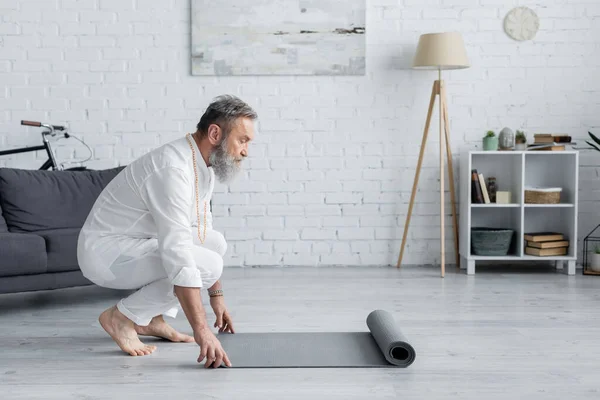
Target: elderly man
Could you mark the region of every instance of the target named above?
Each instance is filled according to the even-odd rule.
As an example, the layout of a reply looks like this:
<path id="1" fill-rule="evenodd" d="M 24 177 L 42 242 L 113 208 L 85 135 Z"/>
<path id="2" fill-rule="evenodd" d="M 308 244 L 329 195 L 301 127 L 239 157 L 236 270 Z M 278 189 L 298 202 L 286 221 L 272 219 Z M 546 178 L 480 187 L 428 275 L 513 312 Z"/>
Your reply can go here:
<path id="1" fill-rule="evenodd" d="M 118 289 L 139 289 L 102 313 L 99 318 L 100 324 L 123 351 L 133 356 L 151 354 L 156 348 L 141 341 L 137 335 L 157 336 L 176 342 L 196 342 L 200 347 L 199 363 L 206 358 L 205 367 L 231 366 L 231 362 L 208 324 L 201 297 L 201 288 L 207 289 L 211 306 L 216 316 L 215 326 L 222 332 L 234 333 L 232 321 L 224 302 L 220 281 L 223 268 L 223 259 L 227 246 L 222 234 L 213 229 L 211 212 L 209 206 L 216 178 L 221 182 L 228 182 L 239 172 L 241 161 L 248 155 L 248 145 L 254 137 L 254 125 L 257 115 L 251 107 L 236 97 L 225 95 L 216 98 L 209 106 L 198 123 L 196 132 L 166 144 L 144 155 L 129 165 L 107 185 L 96 201 L 88 216 L 78 239 L 78 259 L 84 276 L 100 286 Z M 193 337 L 179 333 L 164 321 L 163 315 L 175 317 L 181 306 L 193 331 Z"/>

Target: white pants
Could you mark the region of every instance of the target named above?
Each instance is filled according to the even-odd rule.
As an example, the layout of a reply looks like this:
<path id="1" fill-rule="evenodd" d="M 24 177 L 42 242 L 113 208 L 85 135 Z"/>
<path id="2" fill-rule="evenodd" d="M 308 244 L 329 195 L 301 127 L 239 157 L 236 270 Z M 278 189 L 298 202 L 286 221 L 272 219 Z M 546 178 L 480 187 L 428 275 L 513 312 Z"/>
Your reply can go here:
<path id="1" fill-rule="evenodd" d="M 118 239 L 118 243 L 111 243 L 105 239 L 94 239 L 81 237 L 79 248 L 79 261 L 83 275 L 99 286 L 116 289 L 139 289 L 129 296 L 120 300 L 117 304 L 117 308 L 128 318 L 136 324 L 142 326 L 148 325 L 153 317 L 163 315 L 175 318 L 180 308 L 179 302 L 174 293 L 174 286 L 169 280 L 163 267 L 158 249 L 158 243 L 156 239 Z M 207 230 L 206 240 L 202 244 L 194 234 L 194 246 L 193 253 L 197 266 L 201 273 L 203 286 L 208 289 L 220 278 L 223 270 L 223 257 L 227 249 L 226 241 L 220 232 L 213 230 Z M 119 254 L 113 262 L 102 263 L 102 249 L 115 249 L 127 249 Z M 86 245 L 90 250 L 86 254 Z"/>

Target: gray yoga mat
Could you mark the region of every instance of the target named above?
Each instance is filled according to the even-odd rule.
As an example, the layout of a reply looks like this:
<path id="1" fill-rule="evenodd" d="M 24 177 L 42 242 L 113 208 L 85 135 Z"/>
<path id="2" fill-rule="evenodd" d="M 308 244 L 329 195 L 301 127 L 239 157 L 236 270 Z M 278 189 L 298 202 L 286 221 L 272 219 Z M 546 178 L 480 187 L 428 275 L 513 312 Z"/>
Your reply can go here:
<path id="1" fill-rule="evenodd" d="M 232 364 L 232 368 L 330 368 L 353 367 L 407 367 L 414 362 L 416 355 L 414 348 L 408 342 L 390 313 L 382 310 L 375 310 L 368 315 L 366 321 L 368 332 L 284 332 L 219 334 L 218 337 Z"/>

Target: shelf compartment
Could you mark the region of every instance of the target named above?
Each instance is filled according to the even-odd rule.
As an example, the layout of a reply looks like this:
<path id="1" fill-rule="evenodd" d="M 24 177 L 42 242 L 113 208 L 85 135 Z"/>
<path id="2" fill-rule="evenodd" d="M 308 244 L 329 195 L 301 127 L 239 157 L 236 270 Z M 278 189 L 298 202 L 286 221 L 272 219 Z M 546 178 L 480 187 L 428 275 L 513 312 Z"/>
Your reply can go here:
<path id="1" fill-rule="evenodd" d="M 521 241 L 522 236 L 521 227 L 521 207 L 477 207 L 471 209 L 471 228 L 485 228 L 510 229 L 515 231 L 507 254 L 500 256 L 490 256 L 475 254 L 473 251 L 471 230 L 469 230 L 469 257 L 484 259 L 505 259 L 513 257 L 518 257 L 522 254 Z"/>
<path id="2" fill-rule="evenodd" d="M 483 174 L 486 186 L 490 177 L 496 177 L 496 183 L 497 191 L 507 191 L 511 192 L 511 204 L 522 204 L 523 184 L 522 170 L 523 164 L 523 154 L 512 152 L 486 152 L 471 154 L 471 170 L 475 169 L 479 173 Z M 505 206 L 504 204 L 490 203 L 500 206 Z M 470 203 L 474 205 L 481 203 Z M 471 196 L 471 190 L 468 195 Z"/>
<path id="3" fill-rule="evenodd" d="M 560 204 L 571 205 L 575 202 L 576 196 L 577 178 L 577 154 L 557 152 L 552 152 L 552 158 L 545 152 L 525 153 L 524 165 L 525 173 L 524 190 L 531 187 L 551 188 L 558 187 L 562 188 Z M 556 206 L 559 204 L 548 204 L 548 206 Z M 529 203 L 524 205 L 531 206 Z"/>
<path id="4" fill-rule="evenodd" d="M 523 229 L 524 235 L 535 232 L 557 232 L 563 234 L 565 240 L 569 240 L 569 246 L 567 250 L 567 254 L 561 255 L 539 256 L 527 254 L 523 251 L 523 256 L 528 259 L 567 259 L 575 257 L 576 253 L 577 239 L 575 235 L 575 226 L 574 221 L 575 217 L 575 207 L 527 207 L 524 211 L 524 220 Z M 522 239 L 522 246 L 524 250 L 526 246 L 526 240 Z"/>

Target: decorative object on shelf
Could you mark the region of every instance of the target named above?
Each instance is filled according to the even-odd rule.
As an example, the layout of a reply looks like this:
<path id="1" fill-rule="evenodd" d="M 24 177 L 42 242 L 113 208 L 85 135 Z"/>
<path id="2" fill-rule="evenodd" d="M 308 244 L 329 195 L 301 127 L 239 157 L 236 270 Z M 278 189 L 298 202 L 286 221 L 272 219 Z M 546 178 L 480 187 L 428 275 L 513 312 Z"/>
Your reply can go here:
<path id="1" fill-rule="evenodd" d="M 595 275 L 600 276 L 600 236 L 593 236 L 594 232 L 600 227 L 598 224 L 593 230 L 586 235 L 583 241 L 583 264 L 582 273 L 585 275 Z M 590 249 L 591 245 L 594 248 Z"/>
<path id="2" fill-rule="evenodd" d="M 505 151 L 514 149 L 515 141 L 515 137 L 513 132 L 510 128 L 506 127 L 500 131 L 498 138 L 498 144 L 499 150 Z"/>
<path id="3" fill-rule="evenodd" d="M 511 204 L 511 192 L 509 191 L 497 191 L 496 196 L 496 203 L 501 204 Z"/>
<path id="4" fill-rule="evenodd" d="M 504 21 L 504 29 L 507 35 L 515 40 L 520 41 L 530 40 L 535 37 L 539 29 L 539 18 L 533 10 L 527 7 L 516 7 L 508 12 Z"/>
<path id="5" fill-rule="evenodd" d="M 497 189 L 496 178 L 494 177 L 489 177 L 487 187 L 490 200 L 491 203 L 497 203 Z"/>
<path id="6" fill-rule="evenodd" d="M 420 35 L 413 63 L 413 69 L 436 70 L 439 78 L 433 82 L 429 106 L 418 159 L 408 212 L 406 219 L 400 252 L 396 266 L 400 267 L 405 247 L 410 219 L 418 183 L 429 128 L 436 99 L 439 95 L 439 152 L 440 174 L 439 181 L 440 189 L 439 193 L 440 221 L 440 259 L 441 277 L 445 276 L 445 197 L 444 148 L 445 146 L 448 169 L 448 179 L 450 188 L 454 234 L 454 246 L 457 268 L 460 264 L 459 251 L 459 228 L 457 218 L 456 199 L 450 142 L 449 120 L 447 104 L 446 85 L 442 78 L 442 70 L 454 70 L 468 68 L 469 63 L 464 42 L 461 34 L 457 32 L 445 32 L 441 33 L 431 33 Z"/>
<path id="7" fill-rule="evenodd" d="M 530 204 L 558 204 L 560 203 L 562 188 L 559 187 L 555 188 L 548 188 L 526 187 L 525 190 L 525 203 Z"/>
<path id="8" fill-rule="evenodd" d="M 483 150 L 488 151 L 494 151 L 498 150 L 498 137 L 496 136 L 494 131 L 490 130 L 489 130 L 483 139 Z"/>
<path id="9" fill-rule="evenodd" d="M 518 130 L 516 131 L 515 142 L 515 150 L 519 151 L 523 151 L 527 150 L 527 139 L 525 134 L 522 130 Z"/>
<path id="10" fill-rule="evenodd" d="M 473 227 L 471 230 L 471 241 L 473 254 L 484 256 L 503 256 L 508 254 L 515 231 L 511 229 L 482 227 Z"/>

